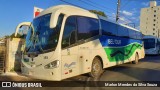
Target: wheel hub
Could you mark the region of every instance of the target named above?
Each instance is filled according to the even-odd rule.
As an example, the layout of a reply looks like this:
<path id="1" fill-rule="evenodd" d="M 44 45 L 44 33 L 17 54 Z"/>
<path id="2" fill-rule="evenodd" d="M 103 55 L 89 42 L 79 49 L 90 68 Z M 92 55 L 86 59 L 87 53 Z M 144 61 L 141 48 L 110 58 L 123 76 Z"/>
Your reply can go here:
<path id="1" fill-rule="evenodd" d="M 96 73 L 98 73 L 99 69 L 100 71 L 100 66 L 99 65 L 95 63 L 93 66 L 93 71 Z"/>

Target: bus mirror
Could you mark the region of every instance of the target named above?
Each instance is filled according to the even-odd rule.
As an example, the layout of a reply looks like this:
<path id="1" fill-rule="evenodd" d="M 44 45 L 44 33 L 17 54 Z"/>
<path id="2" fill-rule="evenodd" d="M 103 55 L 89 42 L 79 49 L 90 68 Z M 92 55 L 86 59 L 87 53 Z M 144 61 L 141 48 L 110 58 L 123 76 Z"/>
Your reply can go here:
<path id="1" fill-rule="evenodd" d="M 56 11 L 58 12 L 52 13 L 50 23 L 50 28 L 55 28 L 57 24 L 58 18 L 60 14 L 60 12 Z"/>
<path id="2" fill-rule="evenodd" d="M 23 27 L 24 26 L 25 26 L 29 27 L 31 24 L 31 22 L 24 22 L 20 23 L 16 28 L 15 35 L 16 38 L 18 31 L 19 33 L 19 29 Z"/>

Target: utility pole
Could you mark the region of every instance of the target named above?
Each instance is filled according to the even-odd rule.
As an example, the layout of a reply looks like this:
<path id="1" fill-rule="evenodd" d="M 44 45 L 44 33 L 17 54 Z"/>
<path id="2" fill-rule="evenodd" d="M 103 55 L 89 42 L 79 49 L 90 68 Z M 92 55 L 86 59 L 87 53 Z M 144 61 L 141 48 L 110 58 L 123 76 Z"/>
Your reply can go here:
<path id="1" fill-rule="evenodd" d="M 120 2 L 121 4 L 120 0 L 118 0 L 117 3 L 117 10 L 116 19 L 116 23 L 119 19 L 119 15 L 120 9 Z"/>

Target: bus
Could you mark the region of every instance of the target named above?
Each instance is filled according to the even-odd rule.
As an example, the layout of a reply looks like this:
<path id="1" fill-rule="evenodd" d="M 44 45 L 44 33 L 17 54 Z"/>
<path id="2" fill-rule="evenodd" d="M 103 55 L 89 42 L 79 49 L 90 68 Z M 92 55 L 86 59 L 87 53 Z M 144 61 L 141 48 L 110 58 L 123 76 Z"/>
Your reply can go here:
<path id="1" fill-rule="evenodd" d="M 124 25 L 109 21 L 107 18 L 92 13 L 87 10 L 77 7 L 69 5 L 60 5 L 51 7 L 41 12 L 38 17 L 35 18 L 31 24 L 30 22 L 30 27 L 27 34 L 25 44 L 24 46 L 25 48 L 23 52 L 23 58 L 21 62 L 21 68 L 22 74 L 31 76 L 35 78 L 47 80 L 59 81 L 68 78 L 76 76 L 82 74 L 89 73 L 92 77 L 96 77 L 100 76 L 105 68 L 129 62 L 137 63 L 141 59 L 145 56 L 143 45 L 142 35 L 140 31 L 125 25 Z M 24 25 L 29 25 L 29 22 L 25 22 Z M 16 30 L 23 25 L 22 22 Z"/>
<path id="2" fill-rule="evenodd" d="M 160 38 L 158 38 L 155 36 L 149 35 L 145 35 L 143 38 L 144 44 L 145 54 L 148 55 L 159 55 L 160 53 Z"/>

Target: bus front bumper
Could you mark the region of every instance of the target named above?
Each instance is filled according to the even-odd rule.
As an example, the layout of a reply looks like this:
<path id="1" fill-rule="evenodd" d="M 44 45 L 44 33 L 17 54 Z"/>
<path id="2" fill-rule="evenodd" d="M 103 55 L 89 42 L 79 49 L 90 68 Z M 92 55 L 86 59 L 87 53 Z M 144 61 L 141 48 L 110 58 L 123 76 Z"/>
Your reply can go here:
<path id="1" fill-rule="evenodd" d="M 61 79 L 60 70 L 57 70 L 57 68 L 53 69 L 46 69 L 42 67 L 37 68 L 33 68 L 21 67 L 22 74 L 29 77 L 37 79 L 47 80 L 56 81 L 60 81 Z"/>

